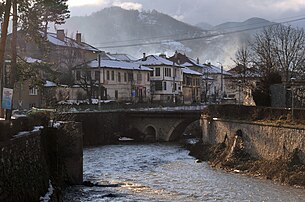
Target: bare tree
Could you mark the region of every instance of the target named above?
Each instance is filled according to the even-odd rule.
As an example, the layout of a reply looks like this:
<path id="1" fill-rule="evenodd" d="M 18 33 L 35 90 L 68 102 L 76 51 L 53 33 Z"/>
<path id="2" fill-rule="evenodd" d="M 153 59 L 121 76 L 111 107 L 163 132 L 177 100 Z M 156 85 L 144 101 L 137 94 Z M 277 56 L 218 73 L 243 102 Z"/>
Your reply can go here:
<path id="1" fill-rule="evenodd" d="M 254 39 L 251 43 L 251 48 L 253 52 L 253 56 L 252 60 L 254 64 L 258 67 L 262 75 L 263 76 L 267 76 L 276 71 L 278 66 L 277 65 L 276 56 L 274 50 L 274 44 L 273 40 L 275 36 L 274 37 L 273 27 L 267 27 L 269 28 L 265 28 L 260 34 L 255 35 Z"/>
<path id="2" fill-rule="evenodd" d="M 249 47 L 249 45 L 243 45 L 242 47 L 238 49 L 235 55 L 235 59 L 233 60 L 236 64 L 237 66 L 242 68 L 239 73 L 242 77 L 243 79 L 243 83 L 247 82 L 246 81 L 245 76 L 246 78 L 246 73 L 248 68 L 250 68 L 251 64 L 252 56 L 251 51 Z"/>
<path id="3" fill-rule="evenodd" d="M 293 74 L 300 73 L 304 73 L 303 71 L 305 66 L 304 61 L 305 63 L 305 34 L 303 29 L 295 28 L 288 26 L 278 25 L 273 28 L 274 36 L 273 42 L 274 40 L 274 53 L 276 56 L 277 63 L 279 67 L 279 71 L 281 72 L 282 79 L 285 83 L 289 83 L 290 78 Z"/>
<path id="4" fill-rule="evenodd" d="M 282 81 L 285 83 L 289 83 L 290 77 L 294 74 L 304 73 L 305 61 L 305 34 L 303 29 L 295 28 L 288 26 L 281 25 L 279 24 L 266 28 L 260 33 L 255 36 L 252 42 L 251 47 L 254 54 L 253 62 L 257 65 L 261 71 L 262 75 L 268 75 L 272 73 L 277 72 L 282 76 Z"/>
<path id="5" fill-rule="evenodd" d="M 98 79 L 96 80 L 92 78 L 91 72 L 89 67 L 85 64 L 80 66 L 77 71 L 79 72 L 79 75 L 77 79 L 77 84 L 86 92 L 86 96 L 89 101 L 89 104 L 92 104 L 92 99 L 94 95 L 97 90 L 97 87 Z"/>

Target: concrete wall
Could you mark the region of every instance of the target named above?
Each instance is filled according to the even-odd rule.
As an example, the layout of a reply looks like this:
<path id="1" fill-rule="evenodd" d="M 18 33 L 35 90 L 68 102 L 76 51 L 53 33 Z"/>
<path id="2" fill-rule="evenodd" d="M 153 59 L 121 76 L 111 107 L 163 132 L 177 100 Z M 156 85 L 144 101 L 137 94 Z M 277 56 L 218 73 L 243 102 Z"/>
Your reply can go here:
<path id="1" fill-rule="evenodd" d="M 227 134 L 229 144 L 232 143 L 236 131 L 240 129 L 243 133 L 243 137 L 247 151 L 255 157 L 264 159 L 269 160 L 273 160 L 282 156 L 284 157 L 295 149 L 297 148 L 301 151 L 299 156 L 304 164 L 305 162 L 305 129 L 287 126 L 281 126 L 273 124 L 266 124 L 255 122 L 247 121 L 236 121 L 220 119 L 214 120 L 210 118 L 204 116 L 201 118 L 201 122 L 203 131 L 203 141 L 207 143 L 213 144 L 223 142 Z"/>
<path id="2" fill-rule="evenodd" d="M 48 168 L 44 156 L 40 133 L 40 131 L 36 132 L 26 133 L 23 135 L 6 142 L 0 142 L 0 201 L 16 202 L 17 201 L 39 201 L 39 197 L 44 195 L 47 191 L 49 179 Z"/>

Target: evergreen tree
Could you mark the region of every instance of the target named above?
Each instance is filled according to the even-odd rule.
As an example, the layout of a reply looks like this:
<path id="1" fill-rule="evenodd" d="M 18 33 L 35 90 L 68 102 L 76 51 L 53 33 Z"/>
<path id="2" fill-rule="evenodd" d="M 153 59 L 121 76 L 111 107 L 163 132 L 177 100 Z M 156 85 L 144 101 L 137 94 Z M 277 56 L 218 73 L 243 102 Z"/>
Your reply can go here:
<path id="1" fill-rule="evenodd" d="M 40 13 L 39 18 L 42 24 L 43 28 L 44 35 L 46 36 L 48 28 L 49 23 L 52 22 L 56 25 L 57 24 L 62 24 L 66 22 L 64 21 L 70 17 L 70 16 L 67 3 L 68 0 L 35 0 L 37 1 L 35 5 L 34 6 L 35 11 L 39 13 Z"/>

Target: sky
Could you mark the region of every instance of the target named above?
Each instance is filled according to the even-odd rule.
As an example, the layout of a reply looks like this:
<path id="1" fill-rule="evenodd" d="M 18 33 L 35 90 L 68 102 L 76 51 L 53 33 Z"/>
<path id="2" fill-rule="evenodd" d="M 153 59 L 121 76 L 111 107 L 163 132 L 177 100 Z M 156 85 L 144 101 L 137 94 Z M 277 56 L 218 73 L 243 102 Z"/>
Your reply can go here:
<path id="1" fill-rule="evenodd" d="M 243 21 L 253 17 L 260 17 L 271 21 L 280 22 L 301 16 L 305 16 L 305 0 L 126 0 L 128 1 L 120 0 L 68 0 L 69 8 L 71 12 L 71 16 L 76 16 L 89 15 L 106 7 L 117 6 L 127 9 L 146 10 L 152 10 L 154 9 L 158 11 L 169 15 L 177 19 L 190 24 L 196 24 L 201 22 L 205 22 L 210 24 L 215 25 L 230 21 Z"/>

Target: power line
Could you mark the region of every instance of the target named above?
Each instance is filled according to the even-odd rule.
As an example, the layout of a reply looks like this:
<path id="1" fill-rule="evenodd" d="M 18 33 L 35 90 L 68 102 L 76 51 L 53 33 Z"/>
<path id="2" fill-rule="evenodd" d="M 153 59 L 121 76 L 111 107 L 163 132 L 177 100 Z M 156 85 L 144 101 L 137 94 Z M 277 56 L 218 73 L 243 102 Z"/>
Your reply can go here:
<path id="1" fill-rule="evenodd" d="M 176 41 L 178 42 L 195 40 L 209 38 L 218 36 L 227 35 L 244 32 L 254 30 L 268 27 L 273 26 L 279 24 L 285 24 L 289 23 L 294 22 L 305 20 L 305 16 L 303 16 L 303 17 L 295 19 L 279 22 L 272 23 L 268 25 L 258 26 L 245 29 L 237 30 L 226 32 L 218 33 L 214 33 L 203 36 L 193 37 L 189 37 L 178 39 L 173 39 L 170 41 Z M 108 46 L 96 47 L 102 49 L 120 48 L 133 47 L 138 46 L 155 45 L 164 43 L 167 41 L 157 41 L 153 42 L 137 43 L 133 44 L 119 45 Z"/>

